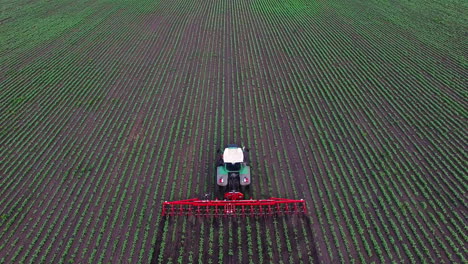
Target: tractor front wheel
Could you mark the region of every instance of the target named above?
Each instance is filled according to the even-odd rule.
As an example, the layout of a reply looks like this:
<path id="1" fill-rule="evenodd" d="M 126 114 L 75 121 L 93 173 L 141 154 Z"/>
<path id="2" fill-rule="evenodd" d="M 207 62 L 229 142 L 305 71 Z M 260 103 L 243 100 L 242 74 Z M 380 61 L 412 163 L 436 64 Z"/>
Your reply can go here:
<path id="1" fill-rule="evenodd" d="M 224 162 L 222 156 L 219 156 L 219 157 L 216 162 L 216 167 L 219 167 L 224 165 Z"/>

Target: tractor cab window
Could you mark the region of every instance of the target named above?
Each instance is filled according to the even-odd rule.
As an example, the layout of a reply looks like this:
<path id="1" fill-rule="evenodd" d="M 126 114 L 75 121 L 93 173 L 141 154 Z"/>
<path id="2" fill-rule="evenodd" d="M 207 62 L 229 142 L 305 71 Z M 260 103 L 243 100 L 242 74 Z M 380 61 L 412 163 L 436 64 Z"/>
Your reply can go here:
<path id="1" fill-rule="evenodd" d="M 239 171 L 241 168 L 241 163 L 225 163 L 226 165 L 226 169 L 229 171 Z"/>

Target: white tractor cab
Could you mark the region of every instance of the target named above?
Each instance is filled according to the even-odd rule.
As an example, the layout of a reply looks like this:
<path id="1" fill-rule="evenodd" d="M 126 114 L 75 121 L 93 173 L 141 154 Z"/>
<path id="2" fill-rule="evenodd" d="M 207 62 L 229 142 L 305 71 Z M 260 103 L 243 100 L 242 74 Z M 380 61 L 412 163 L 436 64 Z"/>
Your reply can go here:
<path id="1" fill-rule="evenodd" d="M 220 199 L 236 200 L 245 198 L 244 196 L 248 194 L 251 181 L 250 172 L 250 167 L 247 162 L 246 154 L 249 150 L 244 147 L 240 147 L 234 144 L 228 144 L 222 153 L 219 149 L 218 151 L 221 155 L 218 160 L 217 165 L 217 169 L 216 188 L 217 186 L 216 196 Z"/>

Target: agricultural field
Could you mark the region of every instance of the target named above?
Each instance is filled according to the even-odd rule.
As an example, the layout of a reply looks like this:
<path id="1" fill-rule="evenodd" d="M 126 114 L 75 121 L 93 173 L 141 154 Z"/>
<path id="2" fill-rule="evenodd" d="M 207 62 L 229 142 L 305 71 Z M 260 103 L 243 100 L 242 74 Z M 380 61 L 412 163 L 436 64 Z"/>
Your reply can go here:
<path id="1" fill-rule="evenodd" d="M 467 1 L 457 0 L 192 0 L 29 0 L 0 0 L 0 263 L 443 263 L 468 263 L 467 127 Z M 260 218 L 227 218 L 161 217 L 162 201 L 181 200 L 214 193 L 216 150 L 230 142 L 250 147 L 253 198 L 278 197 L 307 200 L 308 216 Z"/>

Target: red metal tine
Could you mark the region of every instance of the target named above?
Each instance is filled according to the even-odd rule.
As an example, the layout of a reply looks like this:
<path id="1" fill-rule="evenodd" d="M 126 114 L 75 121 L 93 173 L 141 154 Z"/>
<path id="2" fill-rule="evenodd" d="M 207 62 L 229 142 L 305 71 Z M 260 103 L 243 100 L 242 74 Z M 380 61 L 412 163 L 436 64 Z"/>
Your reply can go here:
<path id="1" fill-rule="evenodd" d="M 283 213 L 281 208 L 280 203 L 276 203 L 277 214 L 280 215 Z"/>
<path id="2" fill-rule="evenodd" d="M 234 206 L 233 204 L 227 203 L 224 208 L 224 215 L 225 217 L 229 216 L 233 214 L 233 210 Z"/>
<path id="3" fill-rule="evenodd" d="M 183 215 L 183 206 L 181 203 L 179 206 L 178 215 Z"/>
<path id="4" fill-rule="evenodd" d="M 232 207 L 234 214 L 232 215 L 236 217 L 239 216 L 239 212 L 238 207 L 233 205 L 233 209 Z"/>
<path id="5" fill-rule="evenodd" d="M 189 210 L 189 214 L 190 216 L 194 215 L 194 211 L 193 213 L 194 209 L 193 211 L 194 206 L 192 205 L 191 204 Z"/>
<path id="6" fill-rule="evenodd" d="M 239 217 L 239 213 L 238 206 L 234 206 L 234 204 L 232 210 L 233 208 L 233 216 L 237 217 L 238 215 Z"/>
<path id="7" fill-rule="evenodd" d="M 246 214 L 245 216 L 245 207 L 246 206 L 242 205 L 242 211 L 241 209 L 242 213 L 242 215 L 245 219 Z"/>
<path id="8" fill-rule="evenodd" d="M 166 204 L 164 201 L 162 208 L 162 216 L 165 216 L 166 212 Z"/>
<path id="9" fill-rule="evenodd" d="M 175 210 L 173 205 L 171 203 L 171 211 L 170 209 L 171 213 L 170 215 L 175 215 Z"/>
<path id="10" fill-rule="evenodd" d="M 197 217 L 200 217 L 201 215 L 200 205 L 197 205 L 197 211 L 196 209 L 197 213 Z"/>
<path id="11" fill-rule="evenodd" d="M 211 210 L 210 212 L 210 207 L 209 206 L 205 206 L 205 216 L 208 216 L 206 217 L 210 216 Z"/>

